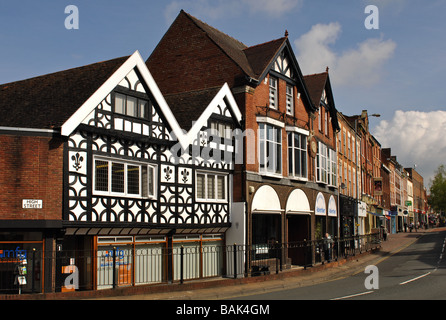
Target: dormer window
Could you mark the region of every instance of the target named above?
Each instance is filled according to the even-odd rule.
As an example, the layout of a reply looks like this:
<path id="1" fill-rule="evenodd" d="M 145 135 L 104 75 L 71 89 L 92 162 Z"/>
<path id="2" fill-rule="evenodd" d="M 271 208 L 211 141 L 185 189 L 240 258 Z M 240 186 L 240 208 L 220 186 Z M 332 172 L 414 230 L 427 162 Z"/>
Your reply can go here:
<path id="1" fill-rule="evenodd" d="M 227 139 L 231 139 L 232 137 L 232 130 L 233 132 L 232 126 L 230 123 L 222 122 L 223 121 L 212 120 L 210 123 L 211 134 L 215 136 Z"/>
<path id="2" fill-rule="evenodd" d="M 149 101 L 147 100 L 124 94 L 120 93 L 114 93 L 114 112 L 120 114 L 132 117 L 140 118 L 144 119 L 148 119 L 149 115 Z"/>

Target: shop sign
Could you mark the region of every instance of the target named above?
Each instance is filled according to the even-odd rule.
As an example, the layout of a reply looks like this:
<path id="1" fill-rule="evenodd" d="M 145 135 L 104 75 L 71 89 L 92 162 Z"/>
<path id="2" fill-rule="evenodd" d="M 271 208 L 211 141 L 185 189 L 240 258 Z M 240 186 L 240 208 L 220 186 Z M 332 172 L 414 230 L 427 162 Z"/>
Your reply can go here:
<path id="1" fill-rule="evenodd" d="M 18 245 L 15 250 L 11 249 L 12 250 L 4 249 L 0 249 L 0 258 L 14 258 L 16 259 L 23 260 L 27 258 L 27 250 L 23 249 L 20 249 L 20 247 Z"/>
<path id="2" fill-rule="evenodd" d="M 358 204 L 358 216 L 361 217 L 366 217 L 367 215 L 367 204 L 365 202 L 361 201 Z"/>
<path id="3" fill-rule="evenodd" d="M 321 215 L 325 216 L 326 214 L 326 210 L 325 199 L 322 193 L 318 193 L 316 200 L 315 209 L 315 214 L 317 215 Z"/>
<path id="4" fill-rule="evenodd" d="M 336 217 L 337 215 L 336 201 L 335 200 L 333 196 L 330 196 L 328 208 L 328 216 Z"/>

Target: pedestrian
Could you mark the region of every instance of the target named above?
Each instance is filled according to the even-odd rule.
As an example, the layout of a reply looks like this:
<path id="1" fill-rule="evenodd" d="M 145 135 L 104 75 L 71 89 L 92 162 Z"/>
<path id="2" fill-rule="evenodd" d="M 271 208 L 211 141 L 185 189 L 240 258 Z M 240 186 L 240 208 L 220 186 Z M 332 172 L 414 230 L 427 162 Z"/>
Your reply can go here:
<path id="1" fill-rule="evenodd" d="M 326 233 L 325 235 L 324 242 L 324 248 L 325 258 L 329 263 L 331 260 L 331 256 L 332 250 L 333 240 L 329 234 L 330 233 Z"/>
<path id="2" fill-rule="evenodd" d="M 384 241 L 388 240 L 387 239 L 387 229 L 382 225 L 381 224 L 382 232 L 382 236 Z"/>

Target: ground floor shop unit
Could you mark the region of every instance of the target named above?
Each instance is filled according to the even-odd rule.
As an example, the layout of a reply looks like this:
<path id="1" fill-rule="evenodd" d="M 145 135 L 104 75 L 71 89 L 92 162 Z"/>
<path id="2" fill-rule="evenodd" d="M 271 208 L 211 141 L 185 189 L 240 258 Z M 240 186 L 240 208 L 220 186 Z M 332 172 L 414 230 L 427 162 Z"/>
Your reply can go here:
<path id="1" fill-rule="evenodd" d="M 274 246 L 288 249 L 280 251 L 280 256 L 273 259 L 279 259 L 282 266 L 287 268 L 293 265 L 312 265 L 316 259 L 314 250 L 307 252 L 303 244 L 324 239 L 327 233 L 333 238 L 339 236 L 339 220 L 337 198 L 337 194 L 308 188 L 258 183 L 248 181 L 247 226 L 246 244 L 252 246 L 254 254 L 248 258 L 253 264 L 257 258 L 262 256 L 261 253 L 275 251 Z"/>
<path id="2" fill-rule="evenodd" d="M 232 244 L 228 250 L 225 241 L 225 236 L 228 226 L 207 228 L 185 229 L 105 228 L 63 228 L 51 230 L 0 230 L 0 294 L 17 294 L 63 292 L 78 290 L 98 290 L 118 287 L 169 283 L 213 277 L 232 277 L 234 273 L 234 250 Z"/>
<path id="3" fill-rule="evenodd" d="M 101 229 L 98 233 L 97 228 L 89 229 L 69 229 L 62 243 L 63 249 L 58 255 L 62 264 L 61 269 L 70 270 L 69 265 L 75 265 L 79 274 L 79 289 L 90 290 L 98 290 L 123 286 L 129 286 L 168 283 L 212 277 L 224 276 L 227 272 L 225 250 L 225 234 L 227 227 L 210 228 L 183 230 L 179 233 L 171 229 L 146 230 L 142 228 L 133 229 Z M 66 285 L 67 274 L 61 273 L 59 286 L 63 289 Z"/>
<path id="4" fill-rule="evenodd" d="M 3 220 L 0 229 L 0 294 L 6 294 L 52 292 L 54 289 L 56 264 L 50 259 L 54 252 L 57 239 L 60 235 L 61 225 L 61 221 L 27 220 Z"/>

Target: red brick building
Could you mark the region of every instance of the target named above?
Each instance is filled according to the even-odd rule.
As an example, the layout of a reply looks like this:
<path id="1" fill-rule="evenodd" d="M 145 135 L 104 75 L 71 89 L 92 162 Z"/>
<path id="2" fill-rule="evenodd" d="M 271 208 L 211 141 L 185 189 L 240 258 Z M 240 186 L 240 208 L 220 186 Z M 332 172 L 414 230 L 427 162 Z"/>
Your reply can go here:
<path id="1" fill-rule="evenodd" d="M 234 201 L 241 204 L 239 214 L 234 214 L 234 219 L 240 219 L 239 243 L 251 244 L 258 247 L 277 242 L 286 243 L 312 239 L 319 239 L 327 232 L 337 236 L 337 212 L 336 143 L 334 135 L 338 127 L 333 97 L 327 72 L 317 76 L 310 76 L 304 79 L 287 36 L 250 47 L 199 20 L 182 10 L 146 62 L 163 94 L 167 96 L 184 91 L 202 90 L 220 86 L 225 82 L 229 85 L 243 115 L 245 135 L 244 161 L 236 166 L 234 181 Z M 298 264 L 304 263 L 301 253 L 293 253 L 286 257 L 287 263 Z"/>

